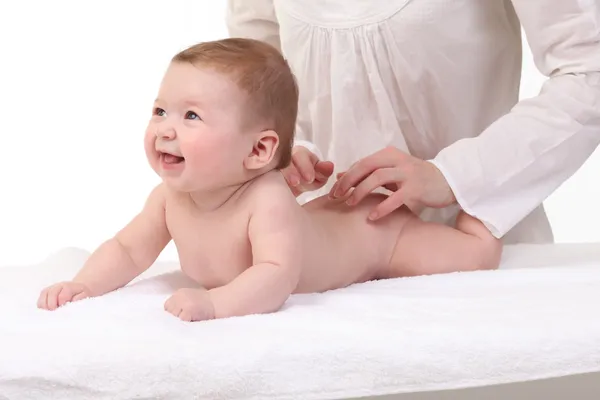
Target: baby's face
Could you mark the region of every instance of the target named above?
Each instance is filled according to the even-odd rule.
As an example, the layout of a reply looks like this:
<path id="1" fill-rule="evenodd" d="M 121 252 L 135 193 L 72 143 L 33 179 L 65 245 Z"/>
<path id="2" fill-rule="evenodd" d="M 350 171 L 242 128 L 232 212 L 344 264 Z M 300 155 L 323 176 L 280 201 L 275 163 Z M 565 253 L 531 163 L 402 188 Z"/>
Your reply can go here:
<path id="1" fill-rule="evenodd" d="M 244 176 L 243 161 L 252 147 L 252 135 L 244 135 L 240 127 L 244 95 L 227 76 L 206 68 L 199 68 L 187 63 L 172 63 L 165 74 L 152 110 L 152 117 L 147 127 L 145 139 L 145 149 L 150 165 L 165 183 L 178 190 L 189 192 L 218 189 L 228 185 L 236 184 Z"/>

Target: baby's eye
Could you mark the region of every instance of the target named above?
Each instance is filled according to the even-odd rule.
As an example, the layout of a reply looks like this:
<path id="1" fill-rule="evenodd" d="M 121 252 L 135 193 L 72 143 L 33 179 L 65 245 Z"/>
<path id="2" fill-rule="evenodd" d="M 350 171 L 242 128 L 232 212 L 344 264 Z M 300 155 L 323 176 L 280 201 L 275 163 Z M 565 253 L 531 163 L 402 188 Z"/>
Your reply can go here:
<path id="1" fill-rule="evenodd" d="M 159 116 L 163 116 L 167 114 L 166 113 L 163 109 L 159 108 L 155 108 L 154 110 L 154 114 Z"/>
<path id="2" fill-rule="evenodd" d="M 196 113 L 192 111 L 188 111 L 186 114 L 186 119 L 194 119 L 201 120 L 201 119 Z"/>

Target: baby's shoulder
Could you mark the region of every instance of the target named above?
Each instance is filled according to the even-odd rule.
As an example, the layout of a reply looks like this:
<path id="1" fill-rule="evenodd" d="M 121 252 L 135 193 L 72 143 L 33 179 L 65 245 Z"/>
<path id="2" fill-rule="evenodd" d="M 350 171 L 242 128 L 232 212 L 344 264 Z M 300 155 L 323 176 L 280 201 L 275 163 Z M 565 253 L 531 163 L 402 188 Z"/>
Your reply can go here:
<path id="1" fill-rule="evenodd" d="M 253 180 L 252 184 L 248 188 L 246 192 L 246 203 L 251 215 L 262 214 L 276 215 L 300 213 L 302 209 L 286 182 L 282 174 L 278 171 L 272 171 Z"/>
<path id="2" fill-rule="evenodd" d="M 247 189 L 249 217 L 248 224 L 248 234 L 252 237 L 261 237 L 274 235 L 284 238 L 295 238 L 302 234 L 305 224 L 305 212 L 297 201 L 282 175 L 279 171 L 273 171 L 254 180 L 252 186 Z"/>
<path id="3" fill-rule="evenodd" d="M 296 200 L 288 186 L 283 175 L 277 170 L 269 172 L 254 179 L 246 192 L 246 198 L 253 203 L 275 202 L 283 204 L 297 204 Z"/>
<path id="4" fill-rule="evenodd" d="M 154 204 L 154 207 L 160 207 L 166 215 L 167 212 L 172 215 L 190 212 L 191 209 L 189 197 L 184 193 L 173 190 L 163 183 L 156 185 L 150 193 L 147 199 L 147 204 Z"/>
<path id="5" fill-rule="evenodd" d="M 166 190 L 164 184 L 160 183 L 153 188 L 148 195 L 145 202 L 145 209 L 162 210 L 165 208 L 166 201 L 167 195 Z"/>

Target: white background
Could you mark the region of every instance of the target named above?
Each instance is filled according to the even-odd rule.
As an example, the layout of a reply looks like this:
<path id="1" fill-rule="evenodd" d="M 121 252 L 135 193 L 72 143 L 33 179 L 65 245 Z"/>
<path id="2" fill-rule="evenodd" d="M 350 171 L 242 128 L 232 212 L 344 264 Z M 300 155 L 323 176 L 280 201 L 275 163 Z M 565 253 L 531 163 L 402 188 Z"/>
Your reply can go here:
<path id="1" fill-rule="evenodd" d="M 2 186 L 0 201 L 0 266 L 35 262 L 62 247 L 75 246 L 92 250 L 129 221 L 142 205 L 148 192 L 159 181 L 146 163 L 142 142 L 143 134 L 160 79 L 172 55 L 195 42 L 227 37 L 224 18 L 225 2 L 202 0 L 172 1 L 50 1 L 0 0 L 0 74 L 1 138 L 0 175 Z M 600 150 L 596 152 L 580 171 L 547 200 L 546 205 L 558 242 L 600 241 L 600 213 L 596 210 L 600 200 Z M 526 46 L 521 97 L 534 97 L 544 79 L 533 66 L 529 51 Z M 171 259 L 176 257 L 173 246 L 169 246 L 160 258 Z"/>

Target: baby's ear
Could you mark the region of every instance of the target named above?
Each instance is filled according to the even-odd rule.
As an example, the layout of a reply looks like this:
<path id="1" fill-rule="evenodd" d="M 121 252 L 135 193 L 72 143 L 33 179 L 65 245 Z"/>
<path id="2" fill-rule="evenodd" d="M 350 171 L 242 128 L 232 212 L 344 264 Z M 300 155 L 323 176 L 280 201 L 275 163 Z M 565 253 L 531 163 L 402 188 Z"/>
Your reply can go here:
<path id="1" fill-rule="evenodd" d="M 250 153 L 246 158 L 243 165 L 248 169 L 254 170 L 256 169 L 260 169 L 267 166 L 272 161 L 276 154 L 279 143 L 279 138 L 276 132 L 272 130 L 265 131 L 262 131 L 254 142 Z"/>

